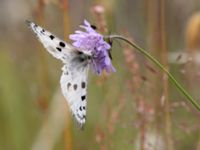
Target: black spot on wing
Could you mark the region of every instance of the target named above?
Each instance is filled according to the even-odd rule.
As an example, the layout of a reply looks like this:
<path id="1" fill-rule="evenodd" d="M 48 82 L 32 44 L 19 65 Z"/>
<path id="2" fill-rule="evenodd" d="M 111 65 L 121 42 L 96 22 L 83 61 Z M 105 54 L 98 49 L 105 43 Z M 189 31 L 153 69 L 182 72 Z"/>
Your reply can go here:
<path id="1" fill-rule="evenodd" d="M 71 87 L 71 83 L 68 83 L 67 85 L 67 89 L 69 89 Z"/>
<path id="2" fill-rule="evenodd" d="M 52 35 L 49 36 L 52 41 L 55 37 Z"/>
<path id="3" fill-rule="evenodd" d="M 65 47 L 65 43 L 64 42 L 60 42 L 59 44 L 61 47 Z"/>
<path id="4" fill-rule="evenodd" d="M 83 89 L 86 87 L 86 83 L 84 82 L 83 83 L 82 81 L 81 86 Z"/>
<path id="5" fill-rule="evenodd" d="M 83 102 L 86 98 L 86 96 L 84 95 L 82 96 L 81 97 L 81 98 Z"/>
<path id="6" fill-rule="evenodd" d="M 57 47 L 56 48 L 57 50 L 61 52 L 63 50 L 61 48 Z"/>
<path id="7" fill-rule="evenodd" d="M 82 111 L 82 107 L 80 105 L 79 110 Z"/>
<path id="8" fill-rule="evenodd" d="M 77 88 L 77 84 L 74 84 L 73 86 L 75 91 Z"/>
<path id="9" fill-rule="evenodd" d="M 45 31 L 43 28 L 41 31 L 42 35 Z"/>
<path id="10" fill-rule="evenodd" d="M 69 74 L 67 70 L 65 73 L 65 75 L 68 75 Z"/>

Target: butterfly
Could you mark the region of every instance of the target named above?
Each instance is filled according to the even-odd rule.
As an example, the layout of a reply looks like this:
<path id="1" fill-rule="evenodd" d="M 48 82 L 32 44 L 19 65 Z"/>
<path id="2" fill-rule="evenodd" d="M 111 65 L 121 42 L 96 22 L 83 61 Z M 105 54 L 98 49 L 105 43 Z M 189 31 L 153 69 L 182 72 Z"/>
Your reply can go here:
<path id="1" fill-rule="evenodd" d="M 27 24 L 32 30 L 36 35 L 39 40 L 51 55 L 60 60 L 63 62 L 62 73 L 60 80 L 61 89 L 63 94 L 67 101 L 71 111 L 74 117 L 78 124 L 81 128 L 83 127 L 86 121 L 87 91 L 87 84 L 88 76 L 89 64 L 91 60 L 92 55 L 91 52 L 87 51 L 82 51 L 79 49 L 71 45 L 60 39 L 48 31 L 34 23 L 30 21 L 26 21 Z"/>

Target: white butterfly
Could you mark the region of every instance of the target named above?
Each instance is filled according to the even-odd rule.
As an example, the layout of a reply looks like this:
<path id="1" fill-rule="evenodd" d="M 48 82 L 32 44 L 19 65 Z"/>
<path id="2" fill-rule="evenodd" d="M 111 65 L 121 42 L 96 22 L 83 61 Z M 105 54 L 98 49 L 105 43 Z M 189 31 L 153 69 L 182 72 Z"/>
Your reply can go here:
<path id="1" fill-rule="evenodd" d="M 88 73 L 90 59 L 91 61 L 92 54 L 89 52 L 82 51 L 63 41 L 58 38 L 51 33 L 39 26 L 32 22 L 28 21 L 26 21 L 27 23 L 34 32 L 38 38 L 44 46 L 48 51 L 50 53 L 56 58 L 61 60 L 64 64 L 62 68 L 63 73 L 62 74 L 60 81 L 62 92 L 64 96 L 67 100 L 68 104 L 69 105 L 73 115 L 80 126 L 82 128 L 86 121 L 86 107 L 87 103 L 86 98 L 87 98 L 86 93 Z"/>

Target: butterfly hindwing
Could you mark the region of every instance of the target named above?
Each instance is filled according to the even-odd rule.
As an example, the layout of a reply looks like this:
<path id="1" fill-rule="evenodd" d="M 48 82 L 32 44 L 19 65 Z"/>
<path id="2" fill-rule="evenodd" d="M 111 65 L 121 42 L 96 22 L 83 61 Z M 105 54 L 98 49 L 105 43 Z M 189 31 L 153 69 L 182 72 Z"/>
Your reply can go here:
<path id="1" fill-rule="evenodd" d="M 82 128 L 85 123 L 86 119 L 86 110 L 87 100 L 86 102 L 87 94 L 87 86 L 88 68 L 89 70 L 88 66 L 83 67 L 85 68 L 80 68 L 68 65 L 64 65 L 62 69 L 63 71 L 60 82 L 62 91 L 64 96 L 67 100 L 70 107 L 73 115 L 81 128 Z"/>

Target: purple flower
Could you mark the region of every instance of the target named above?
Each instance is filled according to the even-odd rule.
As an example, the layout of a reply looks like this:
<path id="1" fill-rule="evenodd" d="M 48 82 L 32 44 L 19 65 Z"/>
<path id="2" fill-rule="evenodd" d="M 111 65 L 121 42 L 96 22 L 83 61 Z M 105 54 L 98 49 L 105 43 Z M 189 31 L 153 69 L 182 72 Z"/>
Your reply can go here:
<path id="1" fill-rule="evenodd" d="M 87 31 L 83 32 L 84 31 L 75 31 L 75 34 L 72 34 L 69 36 L 72 41 L 73 39 L 73 46 L 74 46 L 83 50 L 84 51 L 89 51 L 93 54 L 94 58 L 93 56 L 91 63 L 91 66 L 93 69 L 97 74 L 101 74 L 103 69 L 105 69 L 107 73 L 111 72 L 115 72 L 115 68 L 113 67 L 108 53 L 110 49 L 111 48 L 109 44 L 105 42 L 102 35 L 98 33 L 91 27 L 90 23 L 85 20 L 84 21 L 84 25 L 79 26 Z"/>

